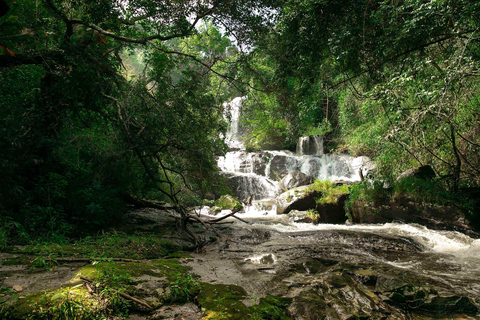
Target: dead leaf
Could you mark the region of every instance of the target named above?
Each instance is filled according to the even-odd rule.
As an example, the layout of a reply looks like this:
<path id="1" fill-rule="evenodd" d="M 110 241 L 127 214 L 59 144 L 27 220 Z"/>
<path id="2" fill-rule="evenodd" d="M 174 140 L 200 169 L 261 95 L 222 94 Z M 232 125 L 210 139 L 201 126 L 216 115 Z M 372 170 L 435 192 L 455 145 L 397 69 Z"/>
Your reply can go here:
<path id="1" fill-rule="evenodd" d="M 23 288 L 19 285 L 15 285 L 11 288 L 14 288 L 12 289 L 18 292 L 24 291 L 23 290 Z"/>

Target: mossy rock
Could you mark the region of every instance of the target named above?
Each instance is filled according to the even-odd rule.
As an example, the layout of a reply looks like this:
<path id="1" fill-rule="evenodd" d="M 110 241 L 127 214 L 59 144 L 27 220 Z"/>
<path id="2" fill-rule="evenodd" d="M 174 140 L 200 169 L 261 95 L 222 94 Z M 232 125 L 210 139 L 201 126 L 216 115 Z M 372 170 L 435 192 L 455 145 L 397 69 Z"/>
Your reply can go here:
<path id="1" fill-rule="evenodd" d="M 263 319 L 282 320 L 290 319 L 287 315 L 287 308 L 292 300 L 288 298 L 284 298 L 273 296 L 269 296 L 260 299 L 259 304 L 247 308 L 241 301 L 245 299 L 246 293 L 244 289 L 238 286 L 232 285 L 201 283 L 201 290 L 198 298 L 198 302 L 202 309 L 204 315 L 203 319 L 219 320 L 222 319 L 248 319 L 259 320 Z"/>
<path id="2" fill-rule="evenodd" d="M 229 195 L 223 195 L 216 201 L 215 202 L 215 206 L 221 209 L 222 210 L 240 210 L 244 207 L 240 201 Z"/>
<path id="3" fill-rule="evenodd" d="M 204 314 L 204 319 L 249 319 L 249 310 L 240 300 L 245 299 L 246 293 L 244 289 L 238 286 L 232 285 L 225 285 L 221 284 L 215 285 L 207 283 L 201 283 L 201 289 L 198 301 Z"/>

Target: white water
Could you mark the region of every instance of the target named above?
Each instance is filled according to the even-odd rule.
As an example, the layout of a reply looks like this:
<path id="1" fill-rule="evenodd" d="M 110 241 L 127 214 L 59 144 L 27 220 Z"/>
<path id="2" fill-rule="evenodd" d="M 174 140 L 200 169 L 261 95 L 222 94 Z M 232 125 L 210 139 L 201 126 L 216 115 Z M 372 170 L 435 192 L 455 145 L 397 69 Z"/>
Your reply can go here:
<path id="1" fill-rule="evenodd" d="M 364 176 L 374 166 L 368 157 L 353 157 L 346 155 L 323 154 L 323 141 L 315 137 L 315 155 L 305 155 L 305 149 L 313 150 L 307 146 L 306 137 L 301 137 L 297 149 L 299 154 L 295 154 L 289 151 L 269 151 L 254 153 L 243 151 L 228 152 L 225 157 L 220 157 L 218 161 L 219 168 L 227 174 L 233 177 L 244 177 L 245 183 L 241 188 L 246 188 L 244 194 L 254 195 L 256 200 L 252 206 L 246 208 L 245 213 L 239 214 L 242 218 L 252 219 L 253 223 L 247 228 L 264 228 L 282 232 L 309 232 L 317 230 L 340 230 L 364 232 L 395 236 L 411 239 L 425 247 L 426 252 L 445 254 L 439 261 L 443 259 L 449 263 L 454 263 L 470 269 L 480 275 L 480 241 L 458 232 L 450 231 L 439 231 L 431 230 L 423 226 L 413 224 L 391 223 L 372 225 L 344 225 L 295 223 L 289 220 L 288 215 L 276 215 L 276 209 L 271 200 L 276 191 L 278 183 L 275 178 L 276 171 L 287 172 L 293 170 L 298 170 L 317 179 L 336 181 L 359 181 L 360 177 L 357 171 L 361 170 Z M 237 98 L 228 104 L 232 107 L 232 128 L 230 137 L 234 146 L 244 146 L 237 140 L 239 136 L 238 119 L 242 98 Z M 406 262 L 390 262 L 399 267 L 409 267 L 415 265 L 414 261 Z M 217 217 L 230 213 L 230 210 L 224 210 Z M 263 190 L 260 198 L 255 190 Z M 208 214 L 208 210 L 203 210 L 203 214 Z"/>
<path id="2" fill-rule="evenodd" d="M 244 147 L 243 143 L 240 141 L 239 136 L 240 136 L 239 127 L 240 111 L 242 100 L 244 100 L 244 97 L 237 97 L 230 102 L 223 104 L 224 110 L 224 115 L 226 119 L 230 121 L 230 125 L 225 139 L 227 144 L 231 148 L 236 148 L 243 149 Z"/>
<path id="3" fill-rule="evenodd" d="M 297 144 L 296 153 L 299 155 L 315 155 L 320 156 L 324 154 L 324 145 L 323 136 L 320 136 L 316 135 L 314 136 L 305 136 L 299 137 L 298 143 Z"/>

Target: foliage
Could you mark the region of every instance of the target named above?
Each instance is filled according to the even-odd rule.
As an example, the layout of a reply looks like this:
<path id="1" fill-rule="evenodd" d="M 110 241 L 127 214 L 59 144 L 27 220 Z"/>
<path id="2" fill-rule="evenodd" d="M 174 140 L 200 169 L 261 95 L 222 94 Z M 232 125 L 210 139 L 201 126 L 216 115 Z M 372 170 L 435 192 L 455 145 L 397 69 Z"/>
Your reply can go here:
<path id="1" fill-rule="evenodd" d="M 459 201 L 457 196 L 446 190 L 444 186 L 437 181 L 430 181 L 422 179 L 418 179 L 413 177 L 407 177 L 395 183 L 393 187 L 393 198 L 409 197 L 420 203 L 433 203 L 441 205 L 448 205 Z"/>
<path id="2" fill-rule="evenodd" d="M 21 0 L 10 3 L 10 9 L 0 19 L 2 34 L 0 57 L 1 94 L 0 109 L 0 174 L 2 178 L 0 211 L 34 239 L 40 237 L 57 241 L 81 229 L 98 229 L 114 223 L 125 211 L 124 203 L 125 195 L 168 201 L 179 208 L 200 203 L 206 193 L 221 186 L 214 156 L 226 150 L 221 137 L 226 129 L 221 104 L 239 93 L 231 84 L 236 75 L 235 58 L 238 50 L 220 30 L 218 24 L 227 28 L 229 35 L 237 37 L 238 45 L 251 43 L 251 35 L 267 32 L 271 27 L 277 1 L 198 2 L 176 1 L 159 6 L 147 1 L 129 1 L 128 6 L 117 1 L 86 1 L 52 0 L 34 2 Z M 15 228 L 7 227 L 0 235 L 25 240 Z M 185 210 L 180 211 L 186 220 Z"/>
<path id="3" fill-rule="evenodd" d="M 320 218 L 320 214 L 314 209 L 309 209 L 308 211 L 307 209 L 306 216 L 310 219 L 311 219 L 314 224 L 317 224 Z"/>
<path id="4" fill-rule="evenodd" d="M 285 2 L 280 12 L 276 32 L 259 38 L 256 46 L 245 62 L 245 73 L 257 87 L 263 89 L 262 93 L 250 92 L 250 101 L 273 101 L 267 109 L 275 123 L 287 123 L 283 143 L 290 144 L 301 134 L 329 131 L 329 140 L 355 155 L 367 155 L 374 158 L 381 174 L 393 176 L 414 166 L 430 164 L 448 188 L 454 192 L 463 186 L 477 186 L 480 164 L 478 156 L 478 71 L 480 67 L 478 44 L 478 20 L 470 14 L 479 12 L 480 6 L 474 2 L 422 1 L 395 2 L 375 1 L 291 1 Z M 252 122 L 251 132 L 268 133 L 263 122 Z M 332 131 L 316 129 L 327 123 L 331 125 Z M 256 109 L 259 114 L 265 104 L 257 103 Z M 255 112 L 248 111 L 247 118 L 255 119 Z M 261 141 L 258 133 L 253 141 Z"/>
<path id="5" fill-rule="evenodd" d="M 221 209 L 222 210 L 226 210 L 228 209 L 233 210 L 237 209 L 239 210 L 243 208 L 243 206 L 241 202 L 233 197 L 229 195 L 222 195 L 219 199 L 215 201 L 215 206 Z"/>
<path id="6" fill-rule="evenodd" d="M 354 184 L 349 188 L 350 193 L 348 198 L 345 204 L 345 208 L 348 213 L 349 210 L 355 202 L 360 201 L 368 204 L 374 206 L 378 206 L 384 203 L 389 200 L 390 194 L 390 190 L 385 188 L 383 182 L 377 181 L 371 182 L 366 180 L 360 183 Z"/>
<path id="7" fill-rule="evenodd" d="M 102 259 L 117 258 L 140 259 L 148 259 L 161 258 L 178 249 L 172 242 L 162 239 L 160 235 L 148 234 L 142 233 L 128 234 L 121 232 L 109 232 L 94 237 L 88 236 L 84 238 L 76 240 L 74 244 L 70 244 L 62 243 L 58 244 L 44 243 L 39 243 L 27 246 L 24 252 L 43 256 L 47 256 L 52 258 L 69 256 L 72 257 Z"/>
<path id="8" fill-rule="evenodd" d="M 196 298 L 199 293 L 200 289 L 200 283 L 196 281 L 196 277 L 191 274 L 182 275 L 184 274 L 178 273 L 176 280 L 172 281 L 169 286 L 169 296 L 164 299 L 170 303 L 183 303 L 187 302 L 192 301 Z"/>
<path id="9" fill-rule="evenodd" d="M 349 193 L 349 189 L 348 185 L 343 184 L 337 186 L 334 182 L 327 180 L 320 180 L 316 179 L 311 187 L 311 191 L 320 191 L 323 195 L 315 201 L 320 204 L 336 203 L 337 199 L 341 196 Z"/>

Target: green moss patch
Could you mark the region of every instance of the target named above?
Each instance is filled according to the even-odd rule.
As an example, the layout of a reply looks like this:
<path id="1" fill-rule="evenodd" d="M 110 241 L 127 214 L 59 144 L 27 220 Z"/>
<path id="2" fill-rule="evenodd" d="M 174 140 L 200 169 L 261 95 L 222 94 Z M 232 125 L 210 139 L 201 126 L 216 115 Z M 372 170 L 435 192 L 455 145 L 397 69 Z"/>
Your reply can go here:
<path id="1" fill-rule="evenodd" d="M 216 201 L 215 202 L 215 206 L 223 210 L 227 210 L 228 209 L 232 210 L 237 209 L 239 210 L 243 208 L 243 206 L 241 202 L 233 197 L 229 195 L 223 195 Z"/>
<path id="2" fill-rule="evenodd" d="M 95 295 L 90 294 L 82 284 L 77 286 L 39 292 L 19 299 L 11 305 L 3 307 L 0 311 L 0 316 L 3 319 L 69 319 L 90 320 L 97 319 L 104 319 L 113 314 L 122 315 L 128 312 L 129 302 L 120 298 L 117 293 L 111 290 L 103 290 Z"/>
<path id="3" fill-rule="evenodd" d="M 220 319 L 251 319 L 258 320 L 265 319 L 278 320 L 289 319 L 286 312 L 287 308 L 292 299 L 270 296 L 261 299 L 259 304 L 247 308 L 241 301 L 245 299 L 246 293 L 244 289 L 238 286 L 232 285 L 226 285 L 220 284 L 216 285 L 205 283 L 201 283 L 201 290 L 198 298 L 198 302 L 202 309 L 205 319 L 219 320 Z"/>
<path id="4" fill-rule="evenodd" d="M 337 201 L 342 195 L 349 194 L 349 187 L 346 185 L 342 185 L 338 186 L 333 182 L 326 180 L 315 180 L 313 185 L 311 187 L 311 191 L 320 191 L 323 195 L 315 201 L 320 204 L 333 204 L 337 203 Z"/>
<path id="5" fill-rule="evenodd" d="M 195 300 L 201 288 L 194 275 L 189 273 L 190 268 L 180 265 L 180 259 L 172 258 L 170 259 L 160 259 L 141 262 L 119 262 L 107 261 L 95 262 L 82 267 L 64 287 L 59 289 L 43 291 L 13 300 L 10 304 L 2 306 L 0 310 L 0 319 L 104 319 L 126 314 L 131 307 L 136 306 L 131 302 L 120 297 L 119 291 L 137 297 L 153 296 L 159 301 L 152 306 L 164 303 L 182 303 Z M 136 286 L 144 281 L 141 276 L 149 276 L 164 280 L 157 283 L 159 291 L 146 292 L 139 290 Z M 81 277 L 92 280 L 92 286 L 97 287 L 96 293 L 92 294 L 88 292 Z"/>
<path id="6" fill-rule="evenodd" d="M 291 303 L 292 299 L 288 298 L 284 298 L 272 296 L 270 296 L 260 299 L 260 304 L 250 307 L 251 317 L 250 319 L 255 320 L 265 319 L 274 320 L 286 320 L 290 319 L 286 313 L 288 305 Z"/>
<path id="7" fill-rule="evenodd" d="M 201 289 L 198 300 L 199 303 L 205 316 L 204 319 L 248 319 L 249 312 L 248 308 L 239 300 L 245 299 L 246 293 L 244 289 L 238 286 L 232 285 L 226 285 L 220 284 L 216 285 L 205 283 L 201 283 Z"/>

